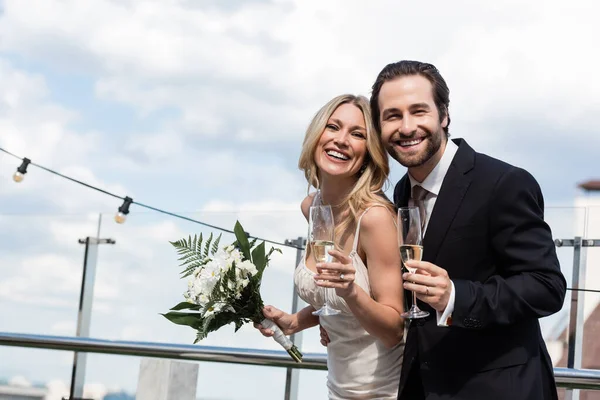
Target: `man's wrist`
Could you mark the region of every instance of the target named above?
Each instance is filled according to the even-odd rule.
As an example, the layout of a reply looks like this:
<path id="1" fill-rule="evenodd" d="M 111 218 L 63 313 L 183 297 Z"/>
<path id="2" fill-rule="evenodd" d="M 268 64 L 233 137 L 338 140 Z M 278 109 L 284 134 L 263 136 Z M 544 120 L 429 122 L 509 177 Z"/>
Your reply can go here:
<path id="1" fill-rule="evenodd" d="M 448 302 L 447 302 L 446 306 L 443 311 L 436 311 L 437 323 L 438 326 L 451 326 L 452 322 L 452 314 L 454 310 L 455 300 L 455 288 L 454 284 L 451 280 L 451 291 Z"/>

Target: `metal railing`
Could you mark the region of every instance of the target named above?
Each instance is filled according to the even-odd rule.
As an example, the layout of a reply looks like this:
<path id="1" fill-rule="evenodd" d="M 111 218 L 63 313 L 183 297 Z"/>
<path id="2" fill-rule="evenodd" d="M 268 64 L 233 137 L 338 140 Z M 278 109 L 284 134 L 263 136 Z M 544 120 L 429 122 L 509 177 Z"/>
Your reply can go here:
<path id="1" fill-rule="evenodd" d="M 147 342 L 115 341 L 89 338 L 40 335 L 4 332 L 0 332 L 0 345 L 8 346 L 34 348 L 80 352 L 162 358 L 181 360 L 206 361 L 240 364 L 296 368 L 318 370 L 326 370 L 326 354 L 304 354 L 302 363 L 297 363 L 293 361 L 287 352 L 271 350 L 220 347 L 178 344 Z"/>
<path id="2" fill-rule="evenodd" d="M 319 370 L 327 370 L 326 355 L 321 353 L 313 353 L 305 354 L 302 363 L 295 363 L 286 352 L 256 349 L 236 348 L 161 343 L 145 342 L 116 341 L 88 338 L 25 334 L 20 333 L 0 332 L 0 345 L 8 346 L 107 354 L 199 361 L 241 364 L 251 365 Z M 554 372 L 557 386 L 569 389 L 579 389 L 600 390 L 600 370 L 594 370 L 563 368 L 554 368 Z"/>

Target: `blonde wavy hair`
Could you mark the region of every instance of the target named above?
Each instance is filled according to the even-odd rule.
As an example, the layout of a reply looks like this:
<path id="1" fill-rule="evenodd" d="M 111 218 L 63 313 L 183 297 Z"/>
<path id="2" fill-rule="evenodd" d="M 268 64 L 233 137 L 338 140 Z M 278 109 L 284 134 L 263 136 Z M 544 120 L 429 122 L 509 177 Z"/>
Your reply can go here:
<path id="1" fill-rule="evenodd" d="M 356 226 L 358 215 L 369 206 L 375 204 L 381 204 L 387 207 L 391 212 L 395 214 L 394 206 L 383 193 L 382 189 L 387 180 L 389 169 L 388 157 L 380 138 L 375 132 L 369 101 L 365 96 L 345 94 L 334 98 L 324 105 L 316 114 L 307 128 L 298 165 L 299 169 L 303 170 L 308 184 L 308 193 L 312 187 L 319 190 L 319 170 L 315 161 L 315 153 L 320 139 L 325 129 L 329 119 L 339 106 L 346 104 L 351 104 L 357 107 L 363 113 L 366 129 L 366 141 L 367 153 L 365 157 L 365 163 L 357 175 L 357 180 L 353 188 L 338 207 L 343 211 L 348 210 L 349 212 L 342 212 L 343 217 L 341 221 L 336 221 L 336 237 L 341 239 L 336 244 L 343 245 Z"/>

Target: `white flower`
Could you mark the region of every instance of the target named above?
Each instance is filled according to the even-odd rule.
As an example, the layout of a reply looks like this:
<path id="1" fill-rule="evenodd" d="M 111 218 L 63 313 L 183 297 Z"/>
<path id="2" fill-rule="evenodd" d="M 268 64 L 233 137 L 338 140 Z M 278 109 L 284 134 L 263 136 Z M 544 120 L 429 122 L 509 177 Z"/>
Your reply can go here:
<path id="1" fill-rule="evenodd" d="M 226 311 L 233 312 L 235 311 L 233 307 L 230 305 L 226 303 L 216 303 L 214 309 L 215 307 L 215 312 L 219 312 Z"/>
<path id="2" fill-rule="evenodd" d="M 198 297 L 198 304 L 202 306 L 205 306 L 209 301 L 209 297 L 205 294 L 200 294 Z"/>
<path id="3" fill-rule="evenodd" d="M 240 270 L 246 272 L 249 276 L 253 276 L 258 272 L 256 266 L 251 262 L 246 260 L 246 261 L 241 262 L 240 264 L 236 264 Z"/>
<path id="4" fill-rule="evenodd" d="M 214 314 L 215 314 L 215 312 L 214 307 L 209 307 L 209 308 L 205 310 L 204 315 L 205 318 L 210 316 Z"/>
<path id="5" fill-rule="evenodd" d="M 213 255 L 213 259 L 212 262 L 216 263 L 219 267 L 219 271 L 223 272 L 228 271 L 231 266 L 230 255 L 224 249 L 220 249 Z"/>
<path id="6" fill-rule="evenodd" d="M 198 277 L 196 281 L 200 288 L 199 292 L 204 293 L 210 293 L 214 288 L 216 284 L 220 278 L 221 273 L 218 262 L 211 261 L 205 265 L 202 271 Z"/>
<path id="7" fill-rule="evenodd" d="M 232 245 L 231 245 L 218 249 L 216 253 L 211 257 L 213 257 L 211 262 L 215 262 L 219 265 L 219 269 L 221 273 L 228 271 L 235 263 L 236 265 L 242 262 L 242 254 Z"/>
<path id="8" fill-rule="evenodd" d="M 230 312 L 236 311 L 231 306 L 225 303 L 221 302 L 216 302 L 218 303 L 215 303 L 210 307 L 205 310 L 204 315 L 206 317 L 222 311 L 232 311 Z"/>
<path id="9" fill-rule="evenodd" d="M 236 264 L 236 265 L 242 262 L 242 255 L 238 249 L 233 248 L 230 253 L 231 258 Z"/>
<path id="10" fill-rule="evenodd" d="M 188 289 L 186 293 L 184 293 L 184 296 L 188 302 L 195 303 L 196 303 L 196 299 L 198 295 L 199 289 L 196 284 L 196 280 L 197 279 L 192 276 L 188 281 Z"/>

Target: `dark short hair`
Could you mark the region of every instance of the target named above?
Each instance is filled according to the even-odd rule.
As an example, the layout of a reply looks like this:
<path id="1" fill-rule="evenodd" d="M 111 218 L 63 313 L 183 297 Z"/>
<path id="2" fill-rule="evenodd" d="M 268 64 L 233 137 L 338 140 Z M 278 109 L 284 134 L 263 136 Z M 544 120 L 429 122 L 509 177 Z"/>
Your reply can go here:
<path id="1" fill-rule="evenodd" d="M 380 118 L 380 112 L 378 100 L 381 89 L 384 83 L 403 76 L 418 75 L 422 76 L 429 80 L 432 86 L 434 102 L 440 116 L 440 123 L 446 116 L 449 122 L 443 131 L 449 136 L 449 132 L 448 128 L 450 123 L 449 106 L 449 89 L 445 81 L 435 66 L 431 64 L 418 61 L 407 60 L 403 60 L 398 62 L 387 64 L 379 74 L 372 88 L 372 93 L 370 103 L 374 123 L 377 131 L 381 133 Z"/>

